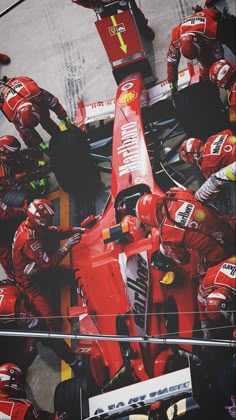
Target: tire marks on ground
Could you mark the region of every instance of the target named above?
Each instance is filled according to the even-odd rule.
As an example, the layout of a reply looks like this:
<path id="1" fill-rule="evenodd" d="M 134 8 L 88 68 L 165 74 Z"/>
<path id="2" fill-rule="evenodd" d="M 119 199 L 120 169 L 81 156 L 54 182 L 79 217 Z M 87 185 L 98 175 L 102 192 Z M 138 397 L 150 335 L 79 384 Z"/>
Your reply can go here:
<path id="1" fill-rule="evenodd" d="M 56 5 L 56 0 L 51 0 L 44 9 L 43 12 L 49 28 L 54 49 L 57 56 L 59 73 L 62 82 L 64 87 L 66 107 L 68 113 L 73 119 L 76 113 L 78 98 L 82 96 L 86 85 L 86 77 L 84 65 L 86 59 L 80 54 L 78 41 L 74 39 L 70 39 L 70 34 L 65 30 L 65 26 L 60 24 L 60 18 L 58 15 L 58 9 Z"/>

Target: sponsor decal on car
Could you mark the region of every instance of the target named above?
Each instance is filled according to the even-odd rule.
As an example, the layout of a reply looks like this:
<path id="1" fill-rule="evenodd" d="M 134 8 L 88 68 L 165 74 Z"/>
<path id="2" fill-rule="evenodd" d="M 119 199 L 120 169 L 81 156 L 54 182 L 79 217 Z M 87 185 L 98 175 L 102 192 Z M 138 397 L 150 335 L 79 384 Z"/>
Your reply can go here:
<path id="1" fill-rule="evenodd" d="M 130 92 L 126 92 L 122 93 L 118 99 L 118 103 L 123 104 L 132 102 L 137 96 L 137 93 L 134 91 L 128 91 Z"/>
<path id="2" fill-rule="evenodd" d="M 147 311 L 148 303 L 149 281 L 149 275 L 147 254 L 146 250 L 140 253 L 133 256 L 129 257 L 124 266 L 122 272 L 122 276 L 126 285 L 127 289 L 127 293 L 131 308 L 133 312 L 134 316 L 134 320 L 137 330 L 137 334 L 142 336 L 146 334 L 146 329 Z"/>
<path id="3" fill-rule="evenodd" d="M 121 135 L 122 145 L 117 148 L 118 155 L 122 155 L 123 165 L 119 166 L 119 176 L 125 175 L 134 171 L 141 170 L 141 159 L 139 147 L 138 136 L 137 121 L 125 124 L 121 128 Z"/>

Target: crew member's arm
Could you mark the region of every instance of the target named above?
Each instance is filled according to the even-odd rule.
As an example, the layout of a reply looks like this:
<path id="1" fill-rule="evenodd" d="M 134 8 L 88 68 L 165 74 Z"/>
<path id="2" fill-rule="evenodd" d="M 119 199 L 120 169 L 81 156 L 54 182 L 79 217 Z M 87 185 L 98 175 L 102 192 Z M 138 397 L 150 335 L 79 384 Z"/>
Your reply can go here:
<path id="1" fill-rule="evenodd" d="M 205 181 L 203 185 L 199 188 L 195 194 L 195 196 L 199 201 L 204 202 L 213 199 L 217 193 L 219 193 L 223 187 L 233 181 L 235 182 L 236 180 L 236 162 L 233 162 L 233 163 L 221 169 L 210 177 L 207 181 Z"/>
<path id="2" fill-rule="evenodd" d="M 32 261 L 24 268 L 24 273 L 29 276 L 35 273 L 39 269 L 46 269 L 57 266 L 64 258 L 68 253 L 73 246 L 80 241 L 80 233 L 76 233 L 69 238 L 64 245 L 51 255 L 49 256 L 43 248 L 41 241 L 36 239 L 32 238 L 26 241 L 23 247 L 21 252 Z"/>
<path id="3" fill-rule="evenodd" d="M 180 60 L 181 55 L 179 47 L 179 40 L 178 42 L 179 34 L 179 26 L 175 28 L 174 28 L 172 32 L 172 39 L 169 46 L 167 54 L 167 77 L 172 93 L 178 90 L 178 68 Z"/>
<path id="4" fill-rule="evenodd" d="M 68 117 L 66 111 L 59 101 L 57 97 L 56 97 L 51 93 L 46 90 L 41 88 L 41 94 L 42 92 L 41 100 L 45 105 L 46 106 L 56 114 L 59 119 L 63 120 L 67 118 Z"/>

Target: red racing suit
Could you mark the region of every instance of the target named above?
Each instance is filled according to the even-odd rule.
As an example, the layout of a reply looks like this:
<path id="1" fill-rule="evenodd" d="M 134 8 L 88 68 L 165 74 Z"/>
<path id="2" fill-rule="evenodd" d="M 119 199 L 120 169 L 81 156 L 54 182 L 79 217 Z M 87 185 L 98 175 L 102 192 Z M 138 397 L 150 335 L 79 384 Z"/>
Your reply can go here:
<path id="1" fill-rule="evenodd" d="M 163 219 L 160 228 L 160 239 L 163 253 L 178 264 L 187 264 L 190 259 L 190 254 L 191 250 L 197 251 L 207 267 L 212 266 L 232 255 L 234 251 L 234 242 L 235 236 L 233 228 L 227 222 L 221 218 L 216 210 L 197 201 L 194 196 L 194 192 L 180 190 L 169 192 L 162 208 Z M 171 198 L 169 201 L 168 196 Z"/>
<path id="2" fill-rule="evenodd" d="M 50 330 L 54 330 L 58 325 L 54 319 L 50 319 L 53 314 L 46 299 L 42 296 L 38 282 L 34 281 L 34 276 L 43 270 L 46 270 L 58 266 L 68 252 L 64 248 L 60 248 L 51 255 L 49 256 L 45 249 L 45 244 L 48 242 L 49 238 L 62 239 L 70 237 L 73 233 L 73 228 L 56 227 L 51 226 L 44 229 L 40 228 L 36 230 L 35 226 L 31 224 L 29 218 L 27 220 L 21 223 L 16 232 L 15 235 L 12 248 L 12 256 L 15 280 L 20 284 L 24 292 L 29 296 L 30 300 L 43 317 L 49 318 L 46 321 L 47 325 Z"/>
<path id="3" fill-rule="evenodd" d="M 4 419 L 19 420 L 35 420 L 33 419 L 42 420 L 53 420 L 53 415 L 50 414 L 46 417 L 44 412 L 41 416 L 40 412 L 35 409 L 32 403 L 28 400 L 24 398 L 16 398 L 0 397 L 0 412 L 3 417 L 0 417 Z"/>
<path id="4" fill-rule="evenodd" d="M 50 110 L 54 112 L 60 120 L 67 117 L 67 113 L 56 97 L 46 90 L 39 87 L 33 79 L 24 76 L 15 78 L 8 79 L 7 84 L 2 91 L 1 103 L 0 108 L 9 121 L 13 122 L 22 139 L 27 146 L 33 148 L 40 144 L 43 140 L 37 131 L 33 128 L 27 128 L 23 126 L 17 118 L 17 110 L 20 104 L 29 101 L 36 105 L 39 109 L 40 113 L 40 125 L 52 136 L 58 133 L 60 130 L 56 123 L 50 118 Z"/>
<path id="5" fill-rule="evenodd" d="M 223 167 L 227 166 L 235 161 L 236 145 L 236 138 L 233 134 L 232 131 L 227 129 L 216 134 L 210 137 L 207 141 L 205 145 L 203 153 L 199 162 L 200 168 L 204 176 L 208 178 Z"/>
<path id="6" fill-rule="evenodd" d="M 47 270 L 58 265 L 69 251 L 64 248 L 60 248 L 49 256 L 45 249 L 47 243 L 51 238 L 64 239 L 70 237 L 75 232 L 73 226 L 69 228 L 50 226 L 43 229 L 39 227 L 38 230 L 28 219 L 20 225 L 16 231 L 12 247 L 12 256 L 15 279 L 23 292 L 27 294 L 30 302 L 34 308 L 35 315 L 43 319 L 44 327 L 50 331 L 58 331 L 60 328 L 60 323 L 53 310 L 50 306 L 47 298 L 41 290 L 38 274 L 40 274 L 40 281 L 43 281 Z M 58 357 L 63 359 L 67 363 L 71 363 L 76 359 L 71 349 L 63 339 L 43 339 L 43 343 L 54 350 Z"/>
<path id="7" fill-rule="evenodd" d="M 13 276 L 12 270 L 13 270 L 11 254 L 11 250 L 8 243 L 5 242 L 2 232 L 2 228 L 4 224 L 7 220 L 12 220 L 16 221 L 19 220 L 19 224 L 22 220 L 22 216 L 23 218 L 25 214 L 25 210 L 22 208 L 16 208 L 8 207 L 0 198 L 0 225 L 2 224 L 1 228 L 0 249 L 0 263 L 2 266 L 7 276 L 8 277 L 12 278 Z"/>
<path id="8" fill-rule="evenodd" d="M 200 321 L 207 321 L 207 314 L 205 313 L 205 309 L 206 299 L 215 289 L 222 288 L 228 291 L 236 298 L 236 256 L 234 255 L 213 267 L 209 268 L 206 274 L 199 287 L 198 294 L 198 304 L 200 315 Z"/>
<path id="9" fill-rule="evenodd" d="M 222 44 L 217 38 L 217 28 L 219 16 L 222 15 L 217 10 L 212 8 L 213 9 L 203 9 L 187 17 L 176 27 L 172 31 L 171 41 L 168 49 L 167 58 L 167 74 L 168 82 L 176 86 L 178 81 L 178 68 L 181 56 L 180 47 L 180 42 L 181 36 L 190 33 L 196 33 L 201 39 L 201 55 L 198 59 L 198 63 L 202 70 L 202 78 L 206 80 L 208 79 L 208 74 L 211 64 L 216 61 L 224 58 L 224 52 Z"/>

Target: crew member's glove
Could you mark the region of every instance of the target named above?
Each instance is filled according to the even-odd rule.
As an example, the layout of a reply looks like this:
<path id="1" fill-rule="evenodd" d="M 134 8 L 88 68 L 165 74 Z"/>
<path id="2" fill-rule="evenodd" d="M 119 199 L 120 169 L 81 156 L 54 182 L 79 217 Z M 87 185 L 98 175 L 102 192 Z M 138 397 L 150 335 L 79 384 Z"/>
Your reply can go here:
<path id="1" fill-rule="evenodd" d="M 66 242 L 63 247 L 65 250 L 69 250 L 76 244 L 80 242 L 81 237 L 81 233 L 79 232 L 77 233 L 76 233 L 69 238 Z"/>
<path id="2" fill-rule="evenodd" d="M 171 91 L 172 99 L 173 106 L 176 107 L 175 100 L 176 100 L 176 96 L 178 93 L 178 82 L 176 81 L 172 82 L 170 82 L 169 85 Z"/>
<path id="3" fill-rule="evenodd" d="M 33 190 L 37 189 L 37 187 L 45 187 L 47 185 L 48 181 L 46 177 L 45 177 L 43 178 L 42 178 L 38 180 L 34 180 L 30 182 L 30 185 Z"/>
<path id="4" fill-rule="evenodd" d="M 61 123 L 65 125 L 66 128 L 68 129 L 72 127 L 73 127 L 73 125 L 69 116 L 65 116 L 62 120 L 61 118 Z"/>
<path id="5" fill-rule="evenodd" d="M 151 266 L 156 269 L 165 272 L 169 272 L 173 268 L 172 259 L 166 256 L 159 250 L 159 251 L 154 252 L 151 257 Z"/>
<path id="6" fill-rule="evenodd" d="M 38 146 L 38 150 L 46 154 L 48 154 L 48 146 L 42 141 Z"/>
<path id="7" fill-rule="evenodd" d="M 176 93 L 178 90 L 178 82 L 176 81 L 172 81 L 174 82 L 169 82 L 169 85 L 172 95 Z"/>

